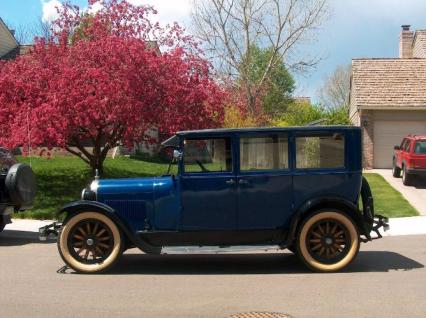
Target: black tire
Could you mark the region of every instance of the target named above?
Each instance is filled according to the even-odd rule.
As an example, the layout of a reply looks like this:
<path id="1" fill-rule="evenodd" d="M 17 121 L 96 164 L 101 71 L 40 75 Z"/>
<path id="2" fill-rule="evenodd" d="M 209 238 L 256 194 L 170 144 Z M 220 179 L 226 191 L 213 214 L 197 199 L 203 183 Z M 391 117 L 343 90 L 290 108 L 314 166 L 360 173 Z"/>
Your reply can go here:
<path id="1" fill-rule="evenodd" d="M 304 220 L 298 232 L 297 241 L 297 254 L 303 263 L 309 268 L 314 271 L 321 272 L 334 272 L 342 269 L 351 263 L 358 253 L 360 245 L 359 233 L 357 227 L 351 218 L 341 211 L 328 209 L 326 210 L 321 210 L 313 214 Z"/>
<path id="2" fill-rule="evenodd" d="M 398 178 L 402 177 L 401 176 L 401 169 L 398 167 L 397 167 L 395 158 L 393 158 L 392 172 L 393 176 L 393 177 Z"/>
<path id="3" fill-rule="evenodd" d="M 30 166 L 21 163 L 17 163 L 10 167 L 7 174 L 5 181 L 5 185 L 12 204 L 22 209 L 27 209 L 32 207 L 36 192 L 36 180 L 33 172 Z"/>
<path id="4" fill-rule="evenodd" d="M 0 232 L 2 232 L 4 230 L 5 226 L 5 225 L 1 220 L 0 223 Z"/>
<path id="5" fill-rule="evenodd" d="M 412 180 L 413 176 L 407 172 L 407 170 L 405 166 L 403 166 L 402 173 L 402 181 L 404 185 L 408 186 L 412 184 Z"/>
<path id="6" fill-rule="evenodd" d="M 64 262 L 71 268 L 80 273 L 100 273 L 111 269 L 117 263 L 124 251 L 124 242 L 122 234 L 118 226 L 109 217 L 97 212 L 83 212 L 73 216 L 66 220 L 60 231 L 57 244 L 60 255 Z M 90 261 L 90 253 L 92 257 Z"/>

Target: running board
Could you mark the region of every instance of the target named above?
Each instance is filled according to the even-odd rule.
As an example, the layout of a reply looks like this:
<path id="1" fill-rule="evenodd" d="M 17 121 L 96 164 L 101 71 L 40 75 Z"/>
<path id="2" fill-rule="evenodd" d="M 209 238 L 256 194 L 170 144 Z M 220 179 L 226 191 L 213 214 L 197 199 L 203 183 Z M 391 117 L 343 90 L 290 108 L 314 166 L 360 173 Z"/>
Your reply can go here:
<path id="1" fill-rule="evenodd" d="M 282 250 L 278 245 L 256 245 L 254 246 L 229 246 L 224 247 L 218 246 L 201 246 L 203 247 L 195 246 L 176 246 L 163 247 L 160 254 L 218 254 L 251 253 L 261 253 L 269 251 L 274 251 L 278 252 Z"/>

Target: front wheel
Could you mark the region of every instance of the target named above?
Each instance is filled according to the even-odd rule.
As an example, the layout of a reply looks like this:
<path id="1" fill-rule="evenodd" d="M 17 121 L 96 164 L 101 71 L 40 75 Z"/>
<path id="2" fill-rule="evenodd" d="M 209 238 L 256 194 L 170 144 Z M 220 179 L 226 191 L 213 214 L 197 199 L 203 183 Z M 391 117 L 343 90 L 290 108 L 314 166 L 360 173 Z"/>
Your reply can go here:
<path id="1" fill-rule="evenodd" d="M 123 240 L 119 229 L 115 223 L 108 217 L 98 212 L 83 212 L 71 217 L 63 226 L 60 232 L 58 242 L 58 249 L 61 256 L 65 263 L 77 272 L 84 273 L 96 273 L 103 272 L 111 268 L 118 260 L 123 252 Z"/>
<path id="2" fill-rule="evenodd" d="M 313 270 L 320 272 L 332 272 L 340 270 L 349 264 L 356 256 L 359 250 L 360 243 L 358 230 L 353 221 L 345 214 L 339 211 L 322 210 L 317 212 L 303 222 L 298 233 L 297 242 L 297 254 L 306 266 Z"/>
<path id="3" fill-rule="evenodd" d="M 396 159 L 394 158 L 393 157 L 392 173 L 393 177 L 398 178 L 399 178 L 401 174 L 401 170 L 396 164 Z"/>

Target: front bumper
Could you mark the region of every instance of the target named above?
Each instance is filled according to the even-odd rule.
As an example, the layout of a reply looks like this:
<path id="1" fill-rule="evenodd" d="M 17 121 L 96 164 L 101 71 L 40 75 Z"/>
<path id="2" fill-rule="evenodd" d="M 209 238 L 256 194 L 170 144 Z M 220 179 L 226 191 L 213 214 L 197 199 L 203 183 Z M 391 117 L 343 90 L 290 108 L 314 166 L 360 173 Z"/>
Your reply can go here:
<path id="1" fill-rule="evenodd" d="M 411 175 L 414 175 L 426 177 L 426 169 L 422 168 L 409 168 L 411 169 L 407 169 L 407 173 Z"/>
<path id="2" fill-rule="evenodd" d="M 59 232 L 60 228 L 62 227 L 62 223 L 60 222 L 53 222 L 53 223 L 40 228 L 39 229 L 39 240 L 41 241 L 45 241 L 48 239 L 57 239 Z"/>

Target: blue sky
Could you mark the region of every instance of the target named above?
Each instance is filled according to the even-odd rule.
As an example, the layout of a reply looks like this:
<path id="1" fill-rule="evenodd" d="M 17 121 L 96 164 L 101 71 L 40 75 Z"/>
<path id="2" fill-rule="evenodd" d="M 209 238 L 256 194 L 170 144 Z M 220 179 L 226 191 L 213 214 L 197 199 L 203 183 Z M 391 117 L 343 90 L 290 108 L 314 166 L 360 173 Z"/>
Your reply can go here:
<path id="1" fill-rule="evenodd" d="M 315 41 L 304 46 L 306 53 L 312 56 L 321 56 L 322 58 L 316 69 L 304 75 L 295 74 L 298 86 L 296 94 L 302 96 L 309 96 L 316 100 L 317 91 L 326 76 L 332 72 L 338 65 L 350 63 L 352 58 L 363 57 L 397 57 L 400 26 L 404 24 L 411 24 L 413 29 L 426 29 L 426 0 L 328 0 L 331 11 L 329 20 L 319 29 Z M 59 0 L 0 0 L 0 17 L 5 21 L 16 26 L 34 23 L 42 17 L 47 18 L 54 14 L 54 4 Z M 185 25 L 189 24 L 190 0 L 128 0 L 136 4 L 147 3 L 156 5 L 160 14 L 159 18 L 161 22 L 177 21 Z M 85 0 L 73 0 L 72 2 L 84 7 L 88 1 Z"/>

